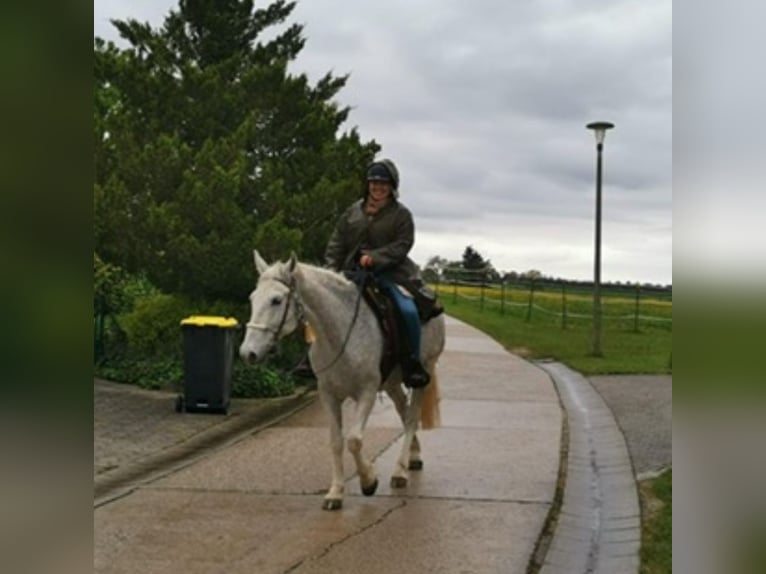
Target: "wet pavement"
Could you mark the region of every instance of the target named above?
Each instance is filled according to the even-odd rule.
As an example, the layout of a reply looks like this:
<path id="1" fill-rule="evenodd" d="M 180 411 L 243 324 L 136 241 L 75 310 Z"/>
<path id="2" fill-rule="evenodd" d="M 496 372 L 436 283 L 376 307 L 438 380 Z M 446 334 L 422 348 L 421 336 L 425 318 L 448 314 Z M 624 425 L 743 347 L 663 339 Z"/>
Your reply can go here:
<path id="1" fill-rule="evenodd" d="M 571 411 L 581 407 L 614 431 L 597 439 L 611 457 L 622 439 L 622 450 L 640 430 L 639 416 L 624 404 L 630 387 L 619 387 L 621 379 L 593 383 L 609 385 L 607 406 L 585 378 L 578 382 L 591 400 L 568 406 L 565 420 L 553 375 L 510 353 L 471 326 L 447 318 L 447 347 L 438 366 L 443 427 L 419 433 L 425 469 L 411 473 L 410 485 L 402 490 L 392 490 L 388 482 L 401 438 L 401 425 L 388 399 L 377 401 L 365 434 L 364 452 L 374 459 L 381 486 L 374 497 L 362 497 L 350 457 L 345 454 L 346 498 L 342 511 L 321 511 L 322 496 L 330 480 L 329 430 L 314 391 L 303 389 L 295 396 L 277 400 L 234 400 L 228 416 L 174 412 L 175 394 L 151 392 L 100 381 L 95 382 L 94 484 L 95 571 L 104 573 L 239 572 L 526 572 L 534 554 L 547 571 L 587 572 L 582 569 L 554 570 L 557 564 L 596 566 L 592 554 L 607 546 L 593 545 L 594 524 L 559 512 L 554 505 L 557 481 L 565 475 L 570 495 L 578 489 L 587 500 L 590 465 L 571 449 L 589 439 L 576 436 Z M 545 524 L 577 526 L 563 534 L 582 542 L 556 546 Z M 658 382 L 641 406 L 661 405 L 668 389 Z M 615 465 L 608 461 L 601 485 L 609 494 L 625 480 L 612 481 Z M 613 572 L 635 572 L 636 544 Z M 662 452 L 636 468 L 663 466 Z M 566 419 L 570 443 L 560 449 Z M 614 501 L 622 504 L 632 496 L 629 488 Z M 626 543 L 634 542 L 632 530 L 609 535 L 627 536 Z M 635 528 L 634 520 L 627 520 L 620 527 Z M 603 565 L 615 564 L 604 551 Z M 652 438 L 646 451 L 659 450 Z M 658 439 L 662 451 L 671 439 Z"/>
<path id="2" fill-rule="evenodd" d="M 97 505 L 106 499 L 116 496 L 173 469 L 186 464 L 244 433 L 250 433 L 262 426 L 301 408 L 315 399 L 315 392 L 308 387 L 299 387 L 294 395 L 276 399 L 232 399 L 227 414 L 179 413 L 175 410 L 177 393 L 144 390 L 134 386 L 94 379 L 94 497 Z"/>

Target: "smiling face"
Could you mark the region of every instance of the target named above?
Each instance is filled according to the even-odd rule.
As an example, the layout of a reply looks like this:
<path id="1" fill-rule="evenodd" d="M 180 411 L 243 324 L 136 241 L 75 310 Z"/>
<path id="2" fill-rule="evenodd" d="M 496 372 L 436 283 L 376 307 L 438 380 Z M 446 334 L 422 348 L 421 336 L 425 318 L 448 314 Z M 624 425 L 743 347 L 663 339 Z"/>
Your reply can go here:
<path id="1" fill-rule="evenodd" d="M 390 202 L 392 194 L 392 188 L 390 184 L 384 181 L 370 180 L 368 183 L 368 194 L 366 199 L 364 208 L 367 215 L 372 217 L 376 214 Z"/>
<path id="2" fill-rule="evenodd" d="M 369 198 L 374 202 L 378 204 L 383 204 L 388 201 L 391 195 L 391 185 L 386 182 L 373 180 L 368 183 Z"/>

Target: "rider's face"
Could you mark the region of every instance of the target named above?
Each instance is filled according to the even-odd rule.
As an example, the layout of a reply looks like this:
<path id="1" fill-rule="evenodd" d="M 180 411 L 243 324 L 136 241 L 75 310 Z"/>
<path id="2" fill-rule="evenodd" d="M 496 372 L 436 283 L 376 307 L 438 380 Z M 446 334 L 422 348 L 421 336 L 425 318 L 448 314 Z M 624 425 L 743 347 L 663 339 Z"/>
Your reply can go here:
<path id="1" fill-rule="evenodd" d="M 376 181 L 369 181 L 369 191 L 370 195 L 374 201 L 378 202 L 386 199 L 390 196 L 391 188 L 390 184 L 386 182 Z"/>

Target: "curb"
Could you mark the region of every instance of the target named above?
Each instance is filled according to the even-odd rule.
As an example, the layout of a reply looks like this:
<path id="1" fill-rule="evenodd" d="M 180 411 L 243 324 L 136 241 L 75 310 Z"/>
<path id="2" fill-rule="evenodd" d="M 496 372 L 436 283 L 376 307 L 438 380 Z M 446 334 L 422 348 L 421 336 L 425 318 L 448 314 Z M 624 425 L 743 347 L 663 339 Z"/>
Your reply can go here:
<path id="1" fill-rule="evenodd" d="M 94 509 L 131 493 L 139 487 L 150 483 L 192 463 L 196 459 L 214 449 L 237 440 L 244 435 L 256 433 L 277 423 L 314 402 L 318 392 L 314 389 L 306 388 L 291 396 L 277 399 L 272 403 L 257 406 L 249 411 L 234 415 L 230 419 L 208 429 L 202 431 L 185 441 L 135 462 L 97 475 L 94 479 Z"/>
<path id="2" fill-rule="evenodd" d="M 539 570 L 543 574 L 636 574 L 640 565 L 641 520 L 636 481 L 625 439 L 610 408 L 589 381 L 579 373 L 556 361 L 537 363 L 554 381 L 565 409 L 569 428 L 569 441 L 562 503 L 554 522 L 552 537 Z"/>

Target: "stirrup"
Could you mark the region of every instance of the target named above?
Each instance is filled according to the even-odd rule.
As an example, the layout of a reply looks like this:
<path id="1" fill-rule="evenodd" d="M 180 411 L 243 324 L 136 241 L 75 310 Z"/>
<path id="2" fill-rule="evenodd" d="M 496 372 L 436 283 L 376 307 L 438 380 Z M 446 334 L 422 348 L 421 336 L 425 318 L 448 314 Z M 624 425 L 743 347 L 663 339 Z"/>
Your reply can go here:
<path id="1" fill-rule="evenodd" d="M 406 365 L 402 365 L 403 373 L 403 381 L 405 385 L 410 388 L 422 388 L 429 384 L 430 380 L 430 376 L 418 360 L 409 360 Z"/>

